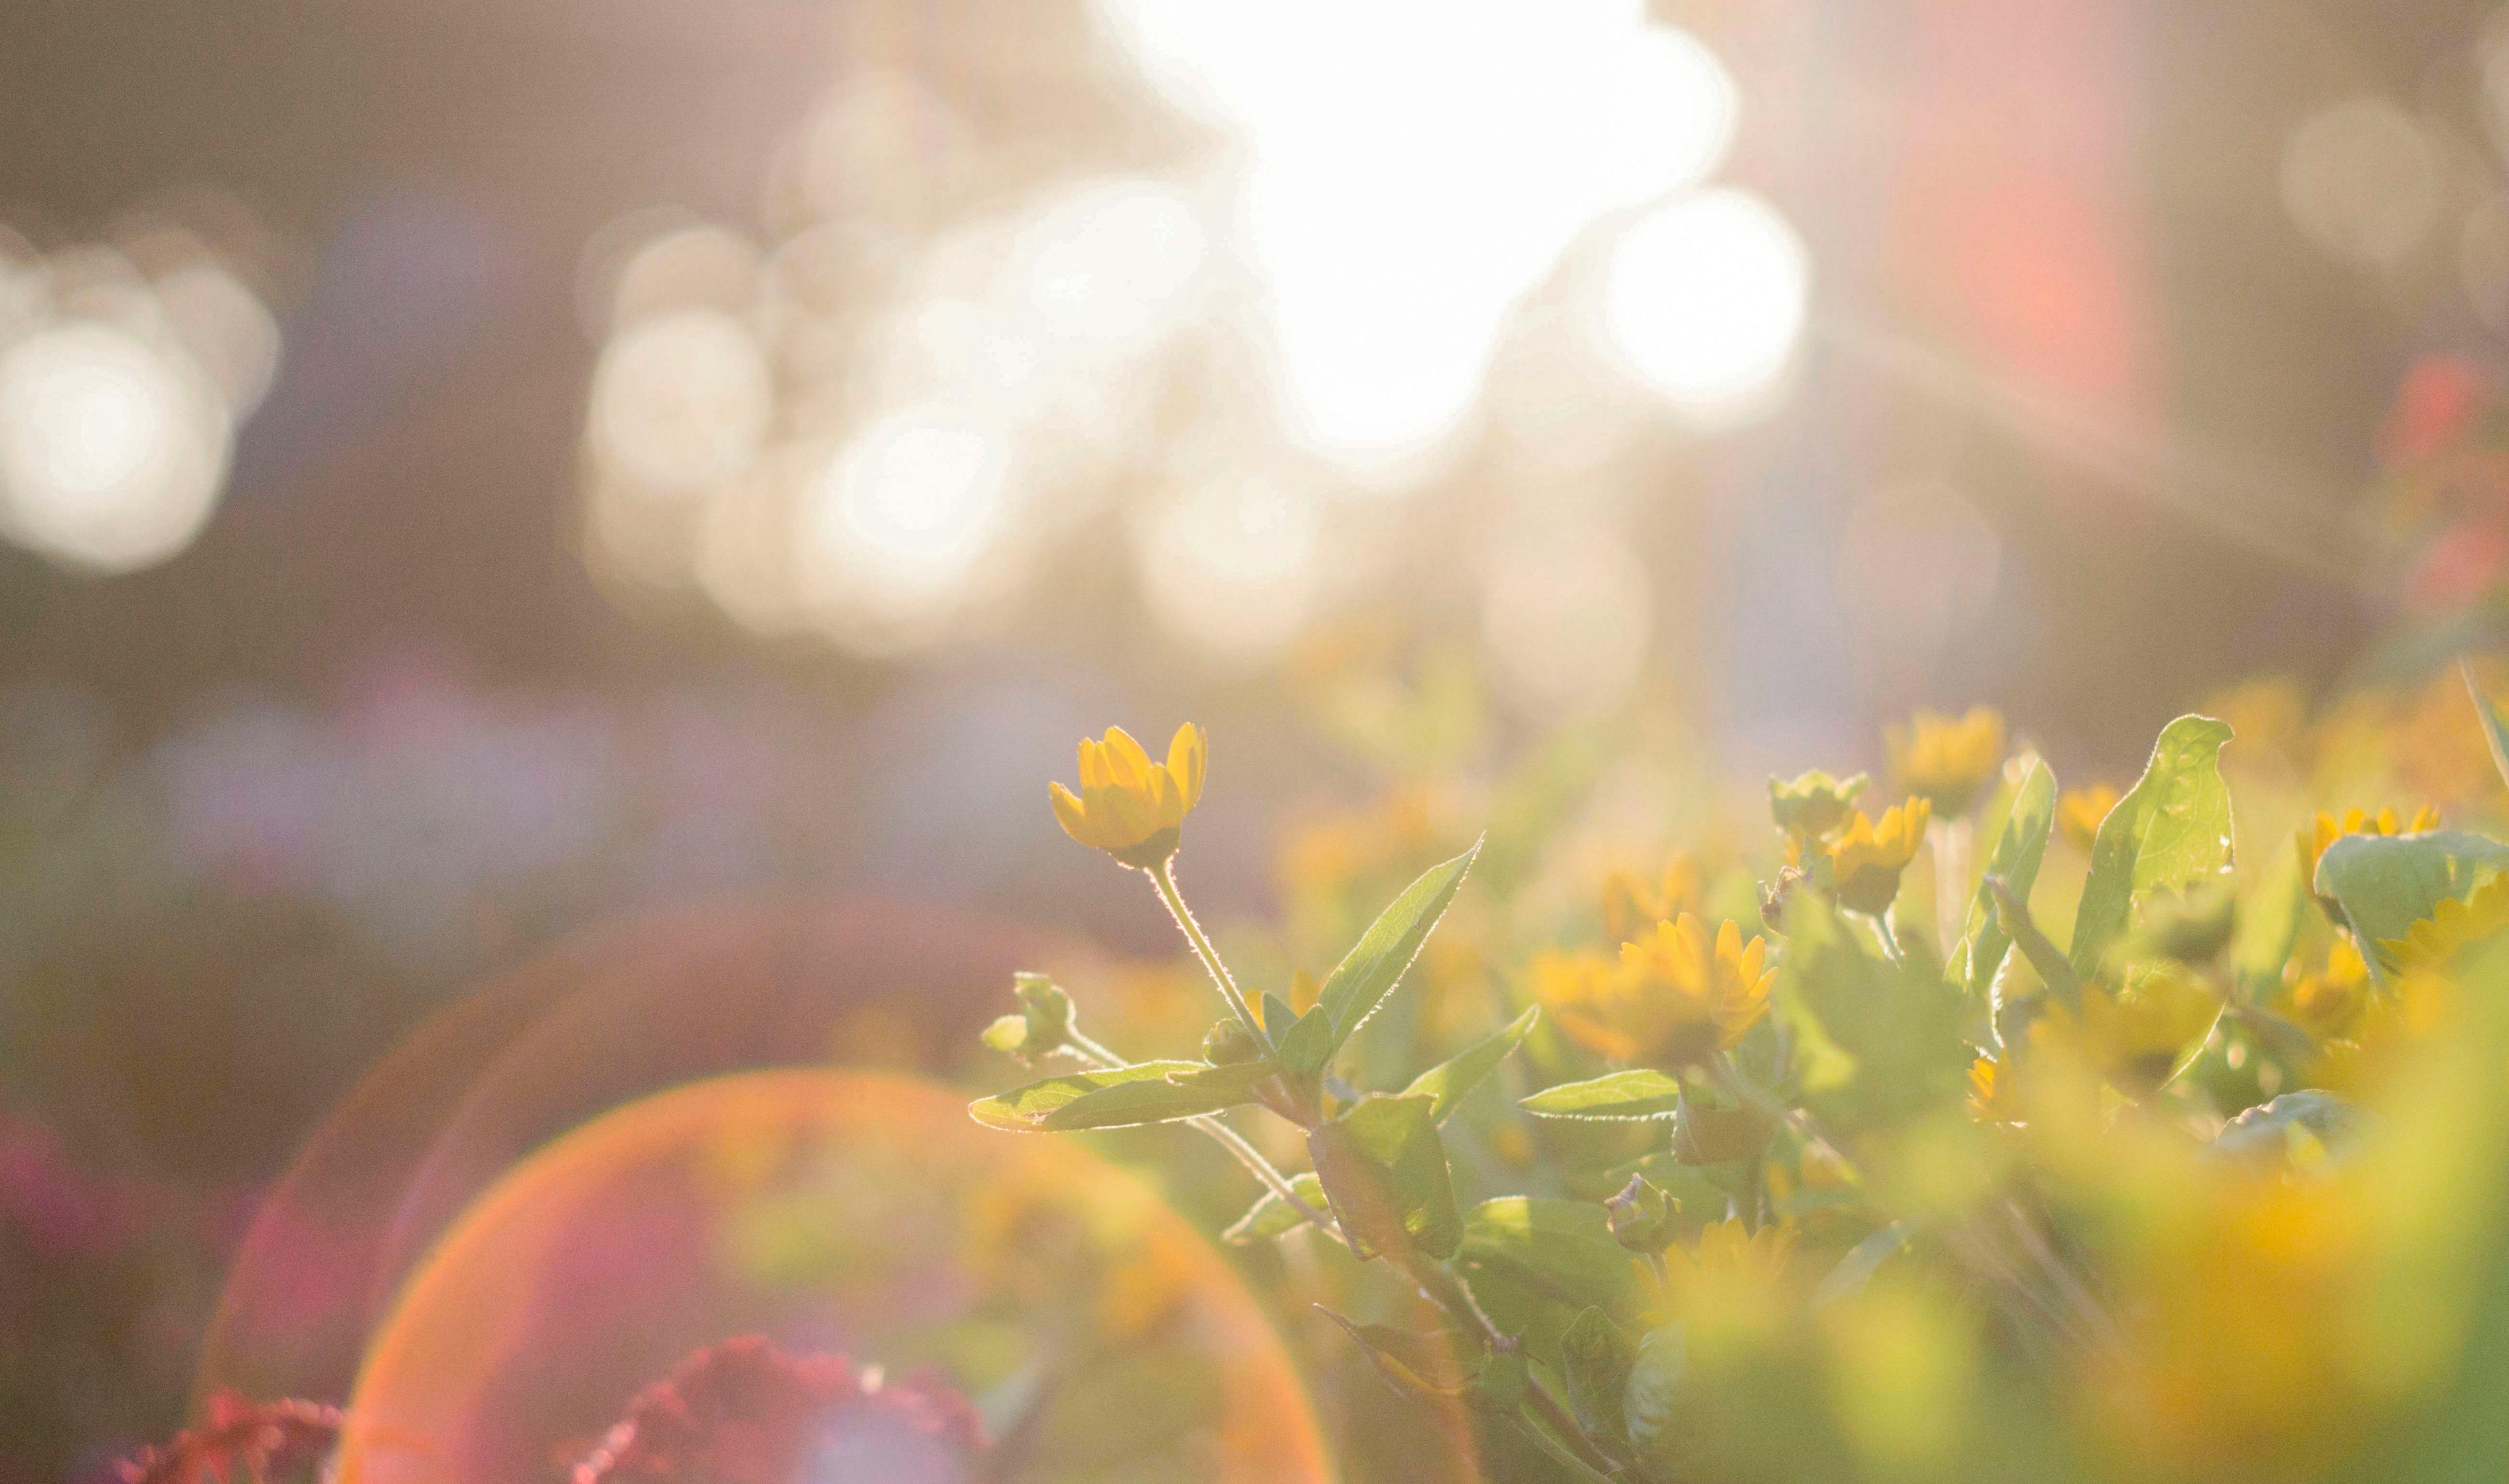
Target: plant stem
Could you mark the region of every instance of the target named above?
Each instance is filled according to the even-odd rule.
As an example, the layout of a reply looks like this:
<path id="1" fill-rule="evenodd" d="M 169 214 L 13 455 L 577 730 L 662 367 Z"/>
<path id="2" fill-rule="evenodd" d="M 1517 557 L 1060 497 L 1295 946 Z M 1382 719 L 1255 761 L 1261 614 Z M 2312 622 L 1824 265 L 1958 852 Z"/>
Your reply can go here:
<path id="1" fill-rule="evenodd" d="M 1937 822 L 1939 831 L 1935 842 L 1936 884 L 1935 891 L 1937 949 L 1946 956 L 1960 941 L 1966 928 L 1969 902 L 1968 878 L 1972 850 L 1972 823 L 1966 816 Z"/>
<path id="2" fill-rule="evenodd" d="M 1894 965 L 1904 965 L 1904 954 L 1889 917 L 1889 907 L 1882 910 L 1868 915 L 1875 927 L 1880 944 L 1886 957 Z"/>
<path id="3" fill-rule="evenodd" d="M 1538 1450 L 1584 1484 L 1615 1484 L 1616 1475 L 1604 1473 L 1583 1460 L 1563 1442 L 1533 1422 L 1519 1417 L 1516 1420 L 1517 1430 L 1532 1442 Z"/>
<path id="4" fill-rule="evenodd" d="M 1331 1219 L 1298 1195 L 1292 1182 L 1253 1144 L 1217 1115 L 1203 1115 L 1185 1121 L 1222 1146 L 1274 1196 L 1331 1240 L 1347 1244 L 1346 1239 Z M 1109 1049 L 1074 1028 L 1066 1033 L 1069 1048 L 1083 1060 L 1108 1069 L 1127 1064 Z"/>
<path id="5" fill-rule="evenodd" d="M 1581 1478 L 1610 1480 L 1622 1477 L 1621 1471 L 1586 1436 L 1582 1426 L 1538 1380 L 1528 1376 L 1526 1401 L 1552 1432 L 1555 1432 L 1570 1456 L 1564 1459 L 1548 1447 L 1544 1450 L 1557 1462 L 1573 1464 Z M 1544 1443 L 1543 1428 L 1535 1428 L 1529 1429 L 1540 1446 Z"/>
<path id="6" fill-rule="evenodd" d="M 1240 990 L 1219 955 L 1197 922 L 1177 884 L 1172 856 L 1148 872 L 1157 894 L 1213 979 L 1232 1012 L 1269 1057 L 1275 1050 L 1273 1041 Z"/>

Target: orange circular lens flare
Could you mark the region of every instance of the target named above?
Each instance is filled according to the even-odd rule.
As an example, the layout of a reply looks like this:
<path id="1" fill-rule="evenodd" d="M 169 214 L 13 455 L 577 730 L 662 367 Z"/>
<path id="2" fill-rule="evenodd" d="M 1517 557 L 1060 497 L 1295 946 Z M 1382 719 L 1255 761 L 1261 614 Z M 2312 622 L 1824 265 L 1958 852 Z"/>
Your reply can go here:
<path id="1" fill-rule="evenodd" d="M 1220 1254 L 1139 1180 L 1072 1142 L 987 1132 L 966 1118 L 962 1094 L 887 1074 L 796 1070 L 745 1073 L 678 1088 L 606 1114 L 533 1155 L 486 1192 L 421 1265 L 366 1354 L 338 1467 L 342 1484 L 426 1484 L 562 1476 L 643 1388 L 692 1352 L 738 1334 L 764 1334 L 789 1350 L 838 1351 L 893 1372 L 930 1364 L 1012 1430 L 1042 1471 L 1295 1484 L 1333 1476 L 1307 1394 L 1270 1323 Z"/>

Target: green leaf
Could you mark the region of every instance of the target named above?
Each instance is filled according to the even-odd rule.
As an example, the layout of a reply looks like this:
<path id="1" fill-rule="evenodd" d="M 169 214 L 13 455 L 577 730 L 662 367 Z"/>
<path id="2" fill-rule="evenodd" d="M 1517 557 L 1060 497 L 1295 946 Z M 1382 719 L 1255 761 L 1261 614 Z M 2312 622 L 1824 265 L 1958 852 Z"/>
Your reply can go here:
<path id="1" fill-rule="evenodd" d="M 1305 1217 L 1276 1194 L 1267 1191 L 1241 1218 L 1222 1233 L 1222 1240 L 1234 1245 L 1246 1245 L 1280 1236 L 1305 1223 Z M 1320 1179 L 1312 1172 L 1301 1172 L 1290 1178 L 1292 1189 L 1312 1207 L 1322 1210 L 1328 1203 Z"/>
<path id="2" fill-rule="evenodd" d="M 1771 1121 L 1751 1108 L 1706 1106 L 1695 1101 L 1686 1101 L 1677 1112 L 1670 1150 L 1678 1163 L 1691 1166 L 1718 1165 L 1761 1158 L 1767 1149 L 1775 1128 Z"/>
<path id="3" fill-rule="evenodd" d="M 1560 1338 L 1561 1367 L 1571 1411 L 1588 1436 L 1607 1440 L 1617 1452 L 1627 1433 L 1623 1397 L 1637 1351 L 1633 1342 L 1614 1325 L 1601 1308 L 1588 1307 Z"/>
<path id="4" fill-rule="evenodd" d="M 2320 856 L 2313 886 L 2318 895 L 2335 900 L 2374 965 L 2385 970 L 2394 966 L 2382 944 L 2405 937 L 2415 922 L 2430 917 L 2441 902 L 2468 895 L 2483 878 L 2509 866 L 2509 845 L 2462 832 L 2436 831 L 2405 835 L 2349 835 L 2334 840 Z"/>
<path id="5" fill-rule="evenodd" d="M 1422 1333 L 1376 1324 L 1362 1324 L 1320 1304 L 1316 1309 L 1344 1331 L 1367 1354 L 1381 1375 L 1399 1390 L 1446 1398 L 1461 1395 L 1473 1383 L 1480 1357 L 1463 1337 L 1445 1333 Z"/>
<path id="6" fill-rule="evenodd" d="M 1604 1206 L 1598 1203 L 1510 1195 L 1481 1203 L 1467 1218 L 1458 1260 L 1468 1268 L 1500 1267 L 1546 1295 L 1578 1308 L 1592 1304 L 1612 1309 L 1633 1290 L 1635 1271 L 1631 1255 L 1613 1238 Z"/>
<path id="7" fill-rule="evenodd" d="M 1635 1068 L 1585 1081 L 1556 1085 L 1521 1100 L 1521 1107 L 1544 1117 L 1600 1120 L 1632 1120 L 1662 1118 L 1671 1115 L 1681 1102 L 1681 1085 L 1672 1075 L 1653 1069 Z"/>
<path id="8" fill-rule="evenodd" d="M 1487 1078 L 1531 1030 L 1539 1019 L 1539 1007 L 1530 1007 L 1498 1032 L 1415 1078 L 1404 1094 L 1433 1097 L 1433 1117 L 1442 1124 L 1460 1100 Z"/>
<path id="9" fill-rule="evenodd" d="M 1687 1371 L 1685 1331 L 1675 1322 L 1642 1336 L 1623 1396 L 1627 1435 L 1641 1458 L 1661 1468 L 1676 1461 L 1688 1431 L 1689 1397 L 1684 1383 Z"/>
<path id="10" fill-rule="evenodd" d="M 2470 663 L 2460 658 L 2460 673 L 2477 709 L 2485 733 L 2489 750 L 2497 770 L 2505 782 L 2509 782 L 2509 723 L 2477 684 Z"/>
<path id="11" fill-rule="evenodd" d="M 1337 1047 L 1330 1016 L 1320 1004 L 1290 1023 L 1286 1032 L 1278 1037 L 1277 1057 L 1284 1068 L 1297 1075 L 1311 1076 L 1322 1071 L 1330 1061 Z"/>
<path id="12" fill-rule="evenodd" d="M 971 1117 L 988 1127 L 1014 1132 L 1036 1132 L 1040 1120 L 1085 1094 L 1112 1086 L 1142 1080 L 1158 1080 L 1201 1070 L 1206 1063 L 1180 1059 L 1148 1061 L 1114 1069 L 1071 1072 L 1036 1082 L 970 1103 Z"/>
<path id="13" fill-rule="evenodd" d="M 1355 1254 L 1365 1259 L 1408 1245 L 1441 1260 L 1454 1255 L 1462 1235 L 1462 1221 L 1454 1199 L 1449 1169 L 1432 1111 L 1432 1096 L 1373 1094 L 1365 1097 L 1335 1120 L 1309 1132 L 1309 1149 L 1317 1175 Z"/>
<path id="14" fill-rule="evenodd" d="M 1983 1001 L 2012 941 L 2003 928 L 1989 878 L 2001 878 L 2017 898 L 2026 901 L 2036 880 L 2054 817 L 2056 791 L 2054 776 L 2043 761 L 2034 761 L 2014 798 L 1969 907 L 1965 935 L 1952 962 L 1961 968 L 1968 995 Z"/>
<path id="15" fill-rule="evenodd" d="M 1824 1308 L 1861 1290 L 1885 1262 L 1906 1245 L 1908 1234 L 1905 1222 L 1891 1222 L 1861 1241 L 1846 1254 L 1816 1287 L 1811 1302 L 1815 1309 Z"/>
<path id="16" fill-rule="evenodd" d="M 1834 1127 L 1872 1130 L 1950 1105 L 1962 1096 L 1972 1052 L 1962 1037 L 1964 989 L 1919 967 L 1894 965 L 1867 951 L 1838 911 L 1813 894 L 1801 894 L 1788 909 L 1786 953 L 1779 962 L 1774 994 L 1778 1014 L 1798 1031 L 1798 1043 L 1805 1051 L 1800 1079 L 1807 1105 Z"/>
<path id="17" fill-rule="evenodd" d="M 2282 970 L 2291 955 L 2309 899 L 2308 882 L 2303 879 L 2300 852 L 2296 842 L 2286 842 L 2254 889 L 2242 903 L 2231 952 L 2234 983 L 2241 998 L 2253 1004 L 2268 997 L 2280 986 Z"/>
<path id="18" fill-rule="evenodd" d="M 1018 1132 L 1067 1132 L 1126 1127 L 1182 1120 L 1253 1101 L 1254 1086 L 1281 1071 L 1275 1063 L 1258 1061 L 1217 1067 L 1190 1061 L 1158 1061 L 1114 1069 L 1081 1072 L 1048 1079 L 970 1104 L 970 1112 L 980 1124 Z"/>
<path id="19" fill-rule="evenodd" d="M 1329 976 L 1320 991 L 1319 1008 L 1330 1014 L 1333 1052 L 1376 1009 L 1411 962 L 1452 899 L 1480 847 L 1478 842 L 1471 850 L 1423 873 L 1393 901 Z"/>
<path id="20" fill-rule="evenodd" d="M 2220 753 L 2234 735 L 2228 723 L 2200 716 L 2185 716 L 2172 722 L 2160 731 L 2144 774 L 2110 812 L 2096 834 L 2075 925 L 2070 962 L 2085 980 L 2097 975 L 2112 945 L 2126 926 L 2134 898 L 2156 889 L 2188 889 L 2228 871 L 2233 853 L 2231 801 L 2219 768 Z"/>
<path id="21" fill-rule="evenodd" d="M 2357 1141 L 2372 1125 L 2372 1115 L 2360 1106 L 2327 1092 L 2304 1090 L 2284 1094 L 2239 1113 L 2212 1139 L 2211 1148 L 2218 1154 L 2262 1162 L 2279 1161 L 2292 1149 L 2296 1133 L 2316 1141 L 2325 1151 L 2340 1153 Z"/>

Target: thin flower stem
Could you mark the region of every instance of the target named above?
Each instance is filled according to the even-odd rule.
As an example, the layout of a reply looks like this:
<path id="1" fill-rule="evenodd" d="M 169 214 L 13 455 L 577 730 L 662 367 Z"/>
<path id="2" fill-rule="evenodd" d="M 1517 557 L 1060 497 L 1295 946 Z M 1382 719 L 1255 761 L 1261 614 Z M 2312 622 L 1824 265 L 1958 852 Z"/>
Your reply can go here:
<path id="1" fill-rule="evenodd" d="M 1147 872 L 1160 899 L 1217 985 L 1232 1012 L 1269 1057 L 1275 1045 L 1192 913 L 1176 882 L 1172 856 Z"/>
<path id="2" fill-rule="evenodd" d="M 1205 1115 L 1185 1120 L 1191 1126 L 1213 1138 L 1276 1197 L 1329 1239 L 1347 1245 L 1347 1241 L 1331 1219 L 1298 1195 L 1292 1182 L 1247 1139 L 1217 1115 Z M 1083 1060 L 1110 1069 L 1128 1064 L 1106 1047 L 1073 1028 L 1066 1033 L 1069 1048 Z"/>
<path id="3" fill-rule="evenodd" d="M 1895 966 L 1904 964 L 1904 954 L 1889 917 L 1889 910 L 1887 907 L 1883 911 L 1869 914 L 1870 919 L 1874 924 L 1881 946 L 1887 958 Z"/>

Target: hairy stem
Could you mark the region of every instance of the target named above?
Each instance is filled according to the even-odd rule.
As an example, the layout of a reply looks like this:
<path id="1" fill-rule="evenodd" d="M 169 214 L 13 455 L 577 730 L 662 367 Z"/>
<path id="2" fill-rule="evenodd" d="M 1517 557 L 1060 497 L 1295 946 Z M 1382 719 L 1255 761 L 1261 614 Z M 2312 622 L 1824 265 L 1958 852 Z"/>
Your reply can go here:
<path id="1" fill-rule="evenodd" d="M 1157 894 L 1219 989 L 1230 1010 L 1269 1057 L 1275 1051 L 1274 1044 L 1214 946 L 1195 919 L 1176 881 L 1172 856 L 1147 872 Z"/>

